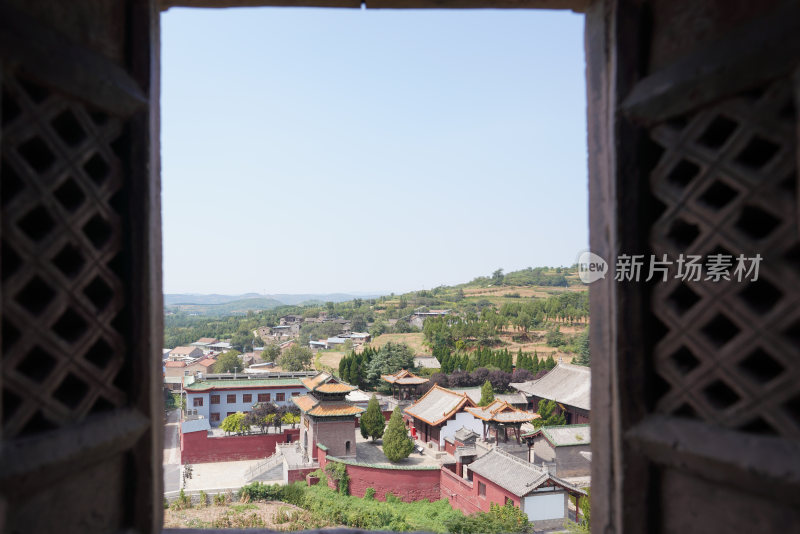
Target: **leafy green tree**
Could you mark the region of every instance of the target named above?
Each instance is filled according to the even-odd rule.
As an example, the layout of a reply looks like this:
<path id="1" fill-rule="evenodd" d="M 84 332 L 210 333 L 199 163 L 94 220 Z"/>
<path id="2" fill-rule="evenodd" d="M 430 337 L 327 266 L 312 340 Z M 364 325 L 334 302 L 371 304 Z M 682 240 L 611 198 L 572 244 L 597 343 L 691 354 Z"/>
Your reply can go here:
<path id="1" fill-rule="evenodd" d="M 486 406 L 492 403 L 495 398 L 493 389 L 491 384 L 487 379 L 481 387 L 481 396 L 479 404 L 481 406 Z"/>
<path id="2" fill-rule="evenodd" d="M 492 273 L 492 278 L 491 276 L 492 284 L 495 285 L 502 285 L 504 280 L 504 278 L 503 269 L 498 269 Z"/>
<path id="3" fill-rule="evenodd" d="M 397 462 L 408 457 L 413 450 L 414 445 L 405 428 L 399 406 L 394 409 L 383 438 L 383 446 L 384 454 L 390 462 Z"/>
<path id="4" fill-rule="evenodd" d="M 384 416 L 380 409 L 378 401 L 375 395 L 373 394 L 368 404 L 367 409 L 362 415 L 360 421 L 360 430 L 363 438 L 371 437 L 373 441 L 383 436 L 386 424 Z"/>
<path id="5" fill-rule="evenodd" d="M 240 352 L 232 350 L 223 353 L 218 356 L 217 361 L 213 366 L 214 373 L 242 372 L 243 364 L 239 358 Z"/>
<path id="6" fill-rule="evenodd" d="M 591 530 L 590 523 L 590 512 L 591 508 L 590 503 L 590 491 L 587 487 L 587 496 L 580 499 L 580 509 L 582 517 L 580 518 L 580 522 L 577 523 L 570 520 L 566 520 L 564 525 L 568 532 L 575 534 L 590 534 Z"/>
<path id="7" fill-rule="evenodd" d="M 402 369 L 410 369 L 414 367 L 414 353 L 412 349 L 404 343 L 395 343 L 389 342 L 377 351 L 366 366 L 366 383 L 372 385 L 377 385 L 381 375 L 393 374 Z M 353 373 L 351 368 L 351 378 Z M 364 379 L 363 374 L 360 378 Z"/>
<path id="8" fill-rule="evenodd" d="M 532 422 L 536 428 L 544 426 L 561 426 L 566 425 L 566 420 L 563 413 L 556 413 L 556 405 L 555 401 L 543 399 L 539 403 L 538 408 L 538 412 L 541 418 L 535 419 Z"/>
<path id="9" fill-rule="evenodd" d="M 283 352 L 278 361 L 278 365 L 286 371 L 299 371 L 307 369 L 310 365 L 313 358 L 313 352 L 308 348 L 297 344 L 293 344 Z"/>
<path id="10" fill-rule="evenodd" d="M 221 426 L 222 430 L 229 433 L 231 432 L 238 433 L 245 432 L 249 428 L 245 422 L 245 414 L 241 412 L 237 412 L 228 416 L 222 421 Z"/>
<path id="11" fill-rule="evenodd" d="M 577 338 L 576 342 L 578 355 L 573 362 L 574 364 L 590 367 L 591 363 L 590 347 L 589 342 L 589 327 L 587 327 Z"/>
<path id="12" fill-rule="evenodd" d="M 267 344 L 261 353 L 260 357 L 263 362 L 275 362 L 280 356 L 280 347 L 275 344 Z"/>

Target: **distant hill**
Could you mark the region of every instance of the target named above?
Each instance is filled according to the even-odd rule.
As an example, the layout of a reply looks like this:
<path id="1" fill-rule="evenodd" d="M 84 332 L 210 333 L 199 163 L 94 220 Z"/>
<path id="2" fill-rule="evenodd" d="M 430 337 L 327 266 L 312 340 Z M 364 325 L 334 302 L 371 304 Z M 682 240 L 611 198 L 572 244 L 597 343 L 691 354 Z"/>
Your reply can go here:
<path id="1" fill-rule="evenodd" d="M 166 310 L 175 312 L 179 311 L 201 315 L 220 315 L 243 314 L 249 311 L 256 311 L 272 309 L 282 306 L 287 306 L 313 304 L 323 304 L 327 302 L 343 302 L 352 300 L 356 298 L 375 298 L 380 295 L 364 295 L 337 293 L 331 294 L 289 294 L 261 295 L 254 293 L 239 295 L 203 294 L 164 294 L 164 303 Z"/>

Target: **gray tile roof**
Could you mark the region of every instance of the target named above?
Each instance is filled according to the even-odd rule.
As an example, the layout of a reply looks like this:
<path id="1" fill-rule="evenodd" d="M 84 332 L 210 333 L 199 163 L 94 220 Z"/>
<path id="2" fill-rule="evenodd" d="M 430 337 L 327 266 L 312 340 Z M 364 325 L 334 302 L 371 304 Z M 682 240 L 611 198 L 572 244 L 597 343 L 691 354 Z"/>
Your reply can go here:
<path id="1" fill-rule="evenodd" d="M 586 445 L 590 445 L 591 441 L 591 434 L 590 425 L 586 424 L 572 425 L 541 427 L 538 431 L 529 435 L 535 435 L 540 433 L 556 447 L 563 446 Z"/>
<path id="2" fill-rule="evenodd" d="M 435 426 L 448 419 L 465 405 L 472 406 L 474 405 L 468 397 L 451 390 L 435 385 L 428 392 L 415 403 L 405 409 L 404 412 L 409 415 Z"/>
<path id="3" fill-rule="evenodd" d="M 522 497 L 529 494 L 550 480 L 571 490 L 585 495 L 585 492 L 576 486 L 547 472 L 546 470 L 499 449 L 495 448 L 469 464 L 469 470 L 491 481 L 515 495 Z"/>
<path id="4" fill-rule="evenodd" d="M 453 437 L 460 442 L 465 444 L 472 443 L 480 436 L 473 431 L 466 427 L 462 427 L 455 432 Z"/>
<path id="5" fill-rule="evenodd" d="M 514 393 L 500 394 L 495 394 L 494 396 L 496 400 L 501 400 L 513 405 L 527 405 L 527 399 L 524 394 L 518 392 Z"/>
<path id="6" fill-rule="evenodd" d="M 534 396 L 555 401 L 559 403 L 572 406 L 586 410 L 590 410 L 590 399 L 591 379 L 590 368 L 586 367 L 562 363 L 558 363 L 555 367 L 539 380 L 509 384 L 514 388 L 528 396 Z"/>

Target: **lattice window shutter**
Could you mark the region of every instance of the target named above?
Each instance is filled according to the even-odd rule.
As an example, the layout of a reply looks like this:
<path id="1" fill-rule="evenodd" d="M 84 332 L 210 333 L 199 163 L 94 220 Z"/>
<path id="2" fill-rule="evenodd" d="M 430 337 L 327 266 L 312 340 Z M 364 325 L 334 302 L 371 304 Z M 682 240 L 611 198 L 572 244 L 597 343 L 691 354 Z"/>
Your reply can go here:
<path id="1" fill-rule="evenodd" d="M 158 388 L 160 332 L 160 300 L 160 233 L 157 174 L 149 172 L 158 156 L 150 151 L 154 120 L 146 96 L 153 86 L 149 78 L 150 24 L 158 19 L 151 3 L 133 2 L 74 2 L 69 10 L 82 21 L 77 27 L 70 17 L 58 17 L 58 4 L 40 11 L 25 2 L 17 9 L 0 5 L 0 37 L 15 46 L 2 49 L 2 110 L 0 126 L 0 320 L 2 324 L 2 447 L 0 469 L 4 515 L 1 530 L 9 532 L 102 532 L 132 528 L 150 532 L 160 527 L 160 436 L 161 392 Z M 132 33 L 112 31 L 119 24 Z"/>

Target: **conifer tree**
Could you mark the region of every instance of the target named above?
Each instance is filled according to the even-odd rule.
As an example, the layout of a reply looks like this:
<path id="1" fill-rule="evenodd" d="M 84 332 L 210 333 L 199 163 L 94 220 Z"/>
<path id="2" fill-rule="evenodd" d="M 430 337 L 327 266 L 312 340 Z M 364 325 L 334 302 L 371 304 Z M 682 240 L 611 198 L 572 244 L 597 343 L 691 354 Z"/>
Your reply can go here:
<path id="1" fill-rule="evenodd" d="M 538 373 L 541 368 L 540 366 L 540 362 L 538 357 L 538 353 L 534 350 L 532 365 L 531 371 L 535 374 Z"/>
<path id="2" fill-rule="evenodd" d="M 361 433 L 364 438 L 371 437 L 373 441 L 383 436 L 385 428 L 385 419 L 382 413 L 376 396 L 373 394 L 368 404 L 367 410 L 362 415 L 360 421 L 360 429 Z"/>
<path id="3" fill-rule="evenodd" d="M 383 447 L 384 453 L 388 460 L 392 462 L 396 462 L 408 457 L 413 450 L 414 446 L 413 442 L 407 433 L 402 417 L 399 405 L 394 410 L 384 434 L 383 441 Z"/>
<path id="4" fill-rule="evenodd" d="M 479 404 L 481 406 L 486 406 L 490 404 L 494 401 L 494 394 L 492 386 L 490 382 L 487 379 L 481 387 L 481 396 Z"/>

